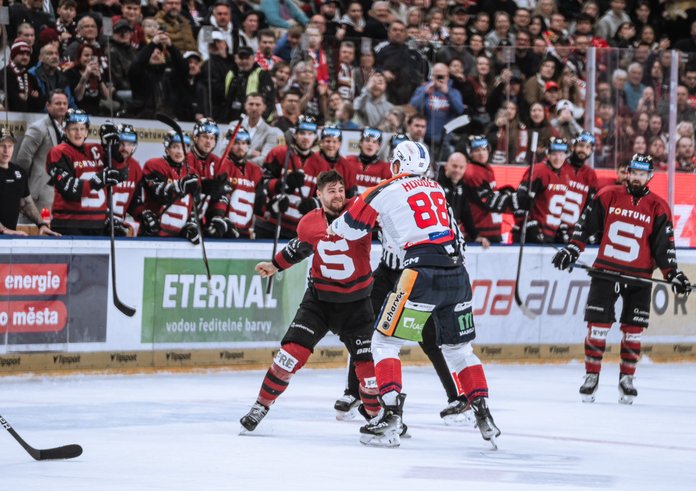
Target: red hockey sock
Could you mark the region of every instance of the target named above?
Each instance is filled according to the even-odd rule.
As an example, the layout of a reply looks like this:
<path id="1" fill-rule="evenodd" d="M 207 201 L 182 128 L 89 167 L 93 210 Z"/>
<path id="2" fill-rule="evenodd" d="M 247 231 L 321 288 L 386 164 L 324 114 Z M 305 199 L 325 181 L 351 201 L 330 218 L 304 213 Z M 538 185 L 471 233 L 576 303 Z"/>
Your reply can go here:
<path id="1" fill-rule="evenodd" d="M 286 343 L 277 353 L 272 364 L 264 378 L 257 400 L 258 402 L 269 408 L 281 394 L 285 391 L 288 386 L 290 378 L 305 364 L 312 351 L 296 343 Z"/>
<path id="2" fill-rule="evenodd" d="M 466 397 L 468 401 L 471 401 L 478 397 L 488 397 L 488 385 L 482 365 L 479 364 L 466 367 L 460 371 L 457 377 L 461 391 Z"/>
<path id="3" fill-rule="evenodd" d="M 384 395 L 388 392 L 393 391 L 400 393 L 402 388 L 402 382 L 401 363 L 399 358 L 385 358 L 375 365 L 375 372 L 380 395 Z"/>
<path id="4" fill-rule="evenodd" d="M 590 322 L 588 325 L 588 333 L 585 339 L 585 367 L 587 373 L 599 373 L 601 369 L 601 365 L 606 346 L 606 339 L 612 324 L 610 323 L 598 323 Z"/>
<path id="5" fill-rule="evenodd" d="M 621 360 L 620 367 L 620 375 L 634 375 L 636 370 L 637 363 L 640 357 L 641 349 L 641 336 L 643 329 L 642 327 L 623 324 L 621 326 L 622 335 L 620 356 Z"/>
<path id="6" fill-rule="evenodd" d="M 378 391 L 376 382 L 374 365 L 372 361 L 361 361 L 359 362 L 355 362 L 355 372 L 360 383 L 359 388 L 359 395 L 366 411 L 371 416 L 376 416 L 379 411 L 380 407 L 377 397 Z"/>

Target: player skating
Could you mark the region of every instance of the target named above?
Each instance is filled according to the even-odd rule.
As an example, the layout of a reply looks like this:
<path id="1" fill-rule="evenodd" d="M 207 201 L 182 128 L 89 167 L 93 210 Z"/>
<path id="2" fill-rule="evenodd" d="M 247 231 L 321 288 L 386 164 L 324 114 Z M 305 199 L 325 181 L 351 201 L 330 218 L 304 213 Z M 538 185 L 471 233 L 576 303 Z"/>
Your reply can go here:
<path id="1" fill-rule="evenodd" d="M 588 331 L 585 341 L 585 379 L 579 391 L 584 402 L 594 402 L 608 333 L 615 319 L 614 305 L 620 295 L 624 301 L 620 319 L 622 335 L 620 357 L 619 402 L 630 405 L 638 394 L 633 384 L 636 365 L 640 356 L 642 331 L 648 327 L 651 298 L 651 283 L 643 278 L 650 278 L 656 265 L 666 279 L 674 283 L 674 292 L 688 295 L 692 289 L 688 279 L 678 268 L 675 250 L 671 212 L 666 202 L 649 190 L 648 185 L 654 170 L 651 156 L 635 153 L 628 166 L 629 176 L 626 186 L 610 186 L 603 189 L 590 202 L 574 230 L 571 242 L 554 256 L 553 263 L 560 270 L 568 269 L 578 258 L 591 235 L 601 233 L 601 239 L 594 268 L 638 277 L 636 281 L 617 281 L 599 273 L 592 276 L 585 313 Z"/>
<path id="2" fill-rule="evenodd" d="M 281 342 L 281 347 L 265 377 L 256 401 L 248 413 L 239 420 L 245 430 L 253 431 L 268 412 L 269 408 L 286 389 L 292 376 L 304 365 L 318 342 L 330 331 L 337 334 L 355 361 L 355 369 L 360 382 L 360 396 L 366 413 L 373 418 L 379 411 L 373 364 L 370 347 L 372 334 L 373 314 L 369 296 L 372 285 L 372 273 L 369 260 L 371 243 L 369 234 L 358 241 L 349 241 L 337 236 L 326 236 L 327 226 L 340 215 L 347 206 L 343 179 L 337 171 L 329 171 L 319 175 L 317 182 L 317 194 L 322 206 L 306 214 L 299 222 L 297 228 L 298 237 L 291 240 L 285 248 L 275 255 L 272 262 L 261 262 L 256 265 L 256 271 L 265 278 L 292 266 L 313 255 L 309 284 L 295 317 Z"/>
<path id="3" fill-rule="evenodd" d="M 378 416 L 361 428 L 361 442 L 367 445 L 395 447 L 399 445 L 405 396 L 402 391 L 401 363 L 399 357 L 400 348 L 408 340 L 421 342 L 423 329 L 430 316 L 434 321 L 438 341 L 448 365 L 471 404 L 483 438 L 494 443 L 500 432 L 494 422 L 487 405 L 488 387 L 481 362 L 475 354 L 471 343 L 475 336 L 472 308 L 472 293 L 468 275 L 463 263 L 463 240 L 446 201 L 444 190 L 435 182 L 424 177 L 431 163 L 427 150 L 422 144 L 406 141 L 398 145 L 392 158 L 391 169 L 393 177 L 363 193 L 347 212 L 332 223 L 327 232 L 352 241 L 365 240 L 377 224 L 398 248 L 405 250 L 402 272 L 396 288 L 385 301 L 372 338 L 373 354 L 382 410 Z"/>

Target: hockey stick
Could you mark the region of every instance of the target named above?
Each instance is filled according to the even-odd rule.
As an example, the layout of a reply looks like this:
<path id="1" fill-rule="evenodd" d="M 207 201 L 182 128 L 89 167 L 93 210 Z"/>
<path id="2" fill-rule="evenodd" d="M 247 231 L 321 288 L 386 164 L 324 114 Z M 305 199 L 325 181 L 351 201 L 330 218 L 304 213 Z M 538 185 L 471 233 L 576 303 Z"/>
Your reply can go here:
<path id="1" fill-rule="evenodd" d="M 198 215 L 198 207 L 201 200 L 199 192 L 198 194 L 194 196 L 194 211 L 193 215 L 197 226 L 201 248 L 203 261 L 205 266 L 208 283 L 208 287 L 210 285 L 211 277 L 211 273 L 204 240 L 204 233 L 201 221 Z M 182 130 L 178 123 L 168 116 L 161 113 L 156 113 L 156 119 L 173 129 L 179 137 L 184 153 L 184 162 L 186 167 L 187 175 L 191 175 L 188 163 L 188 154 L 186 147 L 184 135 Z"/>
<path id="2" fill-rule="evenodd" d="M 278 183 L 277 195 L 280 196 L 284 195 L 285 191 L 285 181 L 287 174 L 292 152 L 292 139 L 289 133 L 286 138 L 286 144 L 287 148 L 283 170 Z M 271 258 L 272 261 L 276 254 L 281 232 L 283 212 L 279 210 L 274 236 L 274 240 Z M 266 295 L 270 295 L 272 291 L 273 281 L 274 275 L 270 275 L 268 281 L 266 291 Z"/>
<path id="3" fill-rule="evenodd" d="M 437 151 L 438 152 L 434 154 L 436 163 L 440 161 L 440 155 L 444 146 L 444 141 L 446 136 L 452 133 L 452 132 L 469 124 L 470 120 L 469 116 L 465 114 L 453 119 L 444 125 L 441 131 L 440 140 Z"/>
<path id="4" fill-rule="evenodd" d="M 15 439 L 35 460 L 46 460 L 69 459 L 79 457 L 83 452 L 82 446 L 75 444 L 71 444 L 53 448 L 45 449 L 37 449 L 29 445 L 12 427 L 1 415 L 0 418 L 0 423 Z"/>
<path id="5" fill-rule="evenodd" d="M 514 292 L 515 302 L 526 317 L 530 319 L 535 319 L 537 315 L 528 308 L 521 299 L 519 288 L 523 255 L 523 251 L 526 239 L 526 231 L 529 214 L 529 208 L 524 212 L 524 216 L 520 236 L 520 243 Z M 538 132 L 535 131 L 532 135 L 531 148 L 531 159 L 527 189 L 528 194 L 531 191 L 533 172 L 538 141 Z"/>
<path id="6" fill-rule="evenodd" d="M 575 262 L 570 265 L 569 271 L 576 267 L 587 271 L 589 276 L 616 281 L 617 281 L 636 286 L 643 286 L 655 283 L 673 286 L 678 285 L 678 283 L 662 279 L 649 277 L 650 278 L 639 277 L 625 274 L 613 271 L 598 269 L 581 262 Z"/>
<path id="7" fill-rule="evenodd" d="M 221 163 L 225 161 L 230 152 L 234 142 L 238 133 L 241 128 L 243 121 L 243 117 L 241 117 L 235 128 L 227 145 L 220 158 Z"/>
<path id="8" fill-rule="evenodd" d="M 115 307 L 125 315 L 129 317 L 133 317 L 137 310 L 124 304 L 120 299 L 117 292 L 116 272 L 115 239 L 113 204 L 113 195 L 111 186 L 106 186 L 106 190 L 108 202 L 108 212 L 110 227 L 110 246 L 111 252 L 110 257 L 111 261 L 112 293 L 112 300 Z M 107 151 L 108 167 L 111 167 L 112 163 L 112 152 L 111 145 L 107 145 Z"/>

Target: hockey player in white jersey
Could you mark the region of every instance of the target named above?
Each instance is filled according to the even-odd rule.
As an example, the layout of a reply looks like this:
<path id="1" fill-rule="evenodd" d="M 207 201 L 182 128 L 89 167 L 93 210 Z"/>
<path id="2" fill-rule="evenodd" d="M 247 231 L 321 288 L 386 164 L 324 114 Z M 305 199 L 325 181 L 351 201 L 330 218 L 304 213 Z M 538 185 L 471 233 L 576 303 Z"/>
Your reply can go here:
<path id="1" fill-rule="evenodd" d="M 429 169 L 430 161 L 427 149 L 421 143 L 406 141 L 396 147 L 391 162 L 392 178 L 364 192 L 346 212 L 332 223 L 327 232 L 340 235 L 348 240 L 358 240 L 378 225 L 394 244 L 405 251 L 403 263 L 404 268 L 395 290 L 386 299 L 376 323 L 372 341 L 374 363 L 382 412 L 361 429 L 361 442 L 367 445 L 394 447 L 399 446 L 405 396 L 402 392 L 402 374 L 399 356 L 400 348 L 406 341 L 421 341 L 423 327 L 431 315 L 435 324 L 438 341 L 451 372 L 456 375 L 460 390 L 469 400 L 483 438 L 496 446 L 495 439 L 500 433 L 493 420 L 487 405 L 488 387 L 483 368 L 471 345 L 475 335 L 472 307 L 472 292 L 468 274 L 463 264 L 464 242 L 440 185 L 424 176 Z"/>

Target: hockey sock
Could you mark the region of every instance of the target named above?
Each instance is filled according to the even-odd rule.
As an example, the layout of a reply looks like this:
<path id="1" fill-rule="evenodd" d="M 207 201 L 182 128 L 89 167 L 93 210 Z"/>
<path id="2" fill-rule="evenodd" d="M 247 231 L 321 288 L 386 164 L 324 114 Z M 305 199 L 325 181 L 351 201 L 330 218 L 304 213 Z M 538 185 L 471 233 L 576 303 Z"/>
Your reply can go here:
<path id="1" fill-rule="evenodd" d="M 349 367 L 348 372 L 347 385 L 344 393 L 352 395 L 357 398 L 359 395 L 359 382 L 358 377 L 356 374 L 355 365 L 351 356 L 349 359 Z"/>
<path id="2" fill-rule="evenodd" d="M 587 373 L 599 373 L 601 369 L 601 365 L 606 346 L 606 340 L 612 323 L 600 323 L 590 322 L 588 325 L 588 333 L 585 342 L 585 368 Z"/>
<path id="3" fill-rule="evenodd" d="M 359 391 L 360 398 L 368 415 L 375 416 L 378 414 L 380 407 L 377 397 L 378 391 L 376 381 L 374 365 L 372 361 L 360 361 L 355 363 L 355 372 L 358 379 L 360 380 Z"/>
<path id="4" fill-rule="evenodd" d="M 641 338 L 643 327 L 634 326 L 625 324 L 621 324 L 620 328 L 623 334 L 621 342 L 620 361 L 620 375 L 634 375 L 636 370 L 636 366 L 640 356 L 641 348 Z"/>
<path id="5" fill-rule="evenodd" d="M 462 395 L 459 391 L 457 377 L 450 371 L 444 356 L 440 348 L 436 343 L 434 336 L 426 336 L 426 329 L 424 329 L 423 341 L 420 345 L 424 352 L 428 357 L 434 367 L 437 374 L 446 393 L 449 402 L 453 401 Z"/>
<path id="6" fill-rule="evenodd" d="M 480 360 L 473 351 L 473 347 L 470 341 L 462 344 L 450 345 L 445 344 L 441 346 L 442 353 L 453 376 L 457 385 L 458 392 L 466 396 L 469 402 L 478 397 L 488 397 L 488 386 L 482 365 Z"/>
<path id="7" fill-rule="evenodd" d="M 401 363 L 399 358 L 386 358 L 375 364 L 375 372 L 380 395 L 384 395 L 390 392 L 400 393 L 402 388 L 402 382 Z"/>
<path id="8" fill-rule="evenodd" d="M 312 351 L 296 343 L 288 343 L 283 345 L 276 355 L 272 364 L 265 376 L 258 396 L 257 401 L 266 407 L 270 407 L 275 401 L 286 389 L 289 383 L 290 378 L 305 364 Z"/>
<path id="9" fill-rule="evenodd" d="M 488 397 L 488 386 L 482 364 L 477 364 L 479 365 L 470 366 L 463 369 L 457 375 L 461 389 L 469 402 L 479 397 Z"/>

